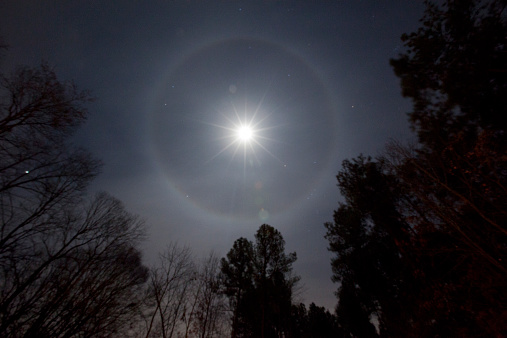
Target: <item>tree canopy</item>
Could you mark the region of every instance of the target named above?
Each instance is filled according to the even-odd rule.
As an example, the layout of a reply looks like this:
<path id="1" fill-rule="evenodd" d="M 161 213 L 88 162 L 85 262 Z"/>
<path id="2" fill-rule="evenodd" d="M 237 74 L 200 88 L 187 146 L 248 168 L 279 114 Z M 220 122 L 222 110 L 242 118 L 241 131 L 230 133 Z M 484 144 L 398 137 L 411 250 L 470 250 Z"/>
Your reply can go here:
<path id="1" fill-rule="evenodd" d="M 278 336 L 284 332 L 288 335 L 293 292 L 299 277 L 292 275 L 292 265 L 296 258 L 296 253 L 285 254 L 285 242 L 280 232 L 271 226 L 263 223 L 255 235 L 255 244 L 244 238 L 240 238 L 234 242 L 233 248 L 229 251 L 226 257 L 221 260 L 221 268 L 224 281 L 225 293 L 229 297 L 233 315 L 233 337 L 248 337 L 252 336 L 273 337 Z"/>
<path id="2" fill-rule="evenodd" d="M 404 336 L 417 331 L 420 335 L 467 336 L 485 335 L 504 336 L 507 330 L 506 292 L 504 286 L 507 274 L 506 153 L 506 126 L 503 116 L 507 108 L 506 93 L 507 18 L 505 1 L 446 1 L 440 5 L 428 1 L 421 27 L 416 32 L 402 35 L 406 50 L 390 63 L 400 80 L 403 95 L 412 99 L 413 107 L 409 115 L 411 125 L 418 137 L 418 143 L 407 147 L 398 142 L 389 142 L 383 155 L 374 160 L 363 156 L 345 161 L 337 177 L 340 190 L 345 200 L 334 213 L 334 222 L 326 224 L 330 250 L 335 253 L 332 263 L 334 281 L 339 282 L 337 316 L 344 330 L 356 336 Z M 370 325 L 378 321 L 378 334 Z"/>

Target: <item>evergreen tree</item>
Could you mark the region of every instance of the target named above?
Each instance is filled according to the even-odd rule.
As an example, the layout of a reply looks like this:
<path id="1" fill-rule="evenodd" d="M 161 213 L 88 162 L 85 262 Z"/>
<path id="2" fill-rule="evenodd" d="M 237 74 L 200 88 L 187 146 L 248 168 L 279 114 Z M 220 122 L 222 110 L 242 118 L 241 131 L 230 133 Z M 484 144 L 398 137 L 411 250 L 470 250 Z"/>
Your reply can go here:
<path id="1" fill-rule="evenodd" d="M 344 161 L 342 170 L 337 177 L 341 192 L 345 199 L 334 213 L 334 222 L 326 223 L 327 232 L 326 237 L 329 241 L 329 250 L 336 254 L 332 261 L 333 281 L 341 283 L 337 294 L 339 301 L 337 309 L 338 319 L 343 328 L 353 335 L 366 336 L 375 336 L 375 331 L 368 328 L 373 317 L 377 317 L 382 335 L 400 335 L 410 329 L 410 301 L 412 290 L 410 263 L 405 253 L 399 248 L 409 240 L 409 230 L 397 208 L 398 202 L 396 178 L 385 173 L 385 165 L 382 161 L 376 162 L 361 156 L 351 161 Z"/>
<path id="2" fill-rule="evenodd" d="M 507 17 L 505 13 L 506 1 L 465 0 L 461 1 L 447 1 L 440 6 L 429 2 L 420 28 L 415 32 L 403 35 L 406 51 L 390 63 L 401 80 L 402 93 L 413 100 L 413 110 L 409 114 L 411 123 L 419 138 L 419 144 L 413 149 L 391 144 L 389 152 L 396 174 L 411 197 L 412 203 L 406 205 L 406 213 L 411 215 L 410 226 L 416 230 L 415 244 L 418 248 L 418 264 L 426 268 L 421 273 L 430 285 L 425 289 L 426 299 L 421 305 L 420 316 L 435 322 L 435 327 L 471 335 L 487 332 L 492 335 L 506 334 L 507 311 L 504 305 L 507 301 L 504 285 L 507 275 L 507 198 L 505 189 L 507 178 L 505 171 L 507 159 L 506 119 L 502 117 L 507 109 Z"/>
<path id="3" fill-rule="evenodd" d="M 285 254 L 285 242 L 280 232 L 267 224 L 263 224 L 257 231 L 255 245 L 251 242 L 244 238 L 236 240 L 233 247 L 221 262 L 221 266 L 226 294 L 229 298 L 233 314 L 233 337 L 276 337 L 289 332 L 292 299 L 294 288 L 300 277 L 292 276 L 292 265 L 296 258 L 296 253 Z"/>
<path id="4" fill-rule="evenodd" d="M 507 135 L 504 114 L 507 109 L 506 91 L 507 87 L 507 21 L 505 1 L 449 0 L 440 5 L 429 2 L 421 26 L 416 32 L 403 35 L 406 51 L 390 63 L 401 80 L 403 95 L 413 100 L 413 109 L 409 115 L 412 128 L 417 134 L 419 143 L 410 148 L 393 142 L 388 145 L 385 156 L 375 161 L 361 157 L 352 161 L 345 161 L 337 178 L 344 201 L 334 213 L 334 223 L 326 223 L 329 247 L 336 255 L 332 263 L 334 280 L 341 283 L 337 311 L 341 325 L 350 334 L 364 336 L 373 335 L 368 325 L 377 318 L 381 335 L 404 336 L 415 333 L 425 336 L 502 336 L 507 334 L 507 297 L 504 285 L 507 278 L 507 198 L 506 193 Z"/>

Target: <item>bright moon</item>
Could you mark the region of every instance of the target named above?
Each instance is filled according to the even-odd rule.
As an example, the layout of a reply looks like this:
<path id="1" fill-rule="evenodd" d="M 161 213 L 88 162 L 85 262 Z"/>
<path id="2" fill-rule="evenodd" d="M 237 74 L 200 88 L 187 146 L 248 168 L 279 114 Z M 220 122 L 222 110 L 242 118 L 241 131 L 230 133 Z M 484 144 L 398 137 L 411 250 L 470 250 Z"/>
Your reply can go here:
<path id="1" fill-rule="evenodd" d="M 228 131 L 222 138 L 230 140 L 224 147 L 208 160 L 211 161 L 229 149 L 232 149 L 232 160 L 239 152 L 243 152 L 243 158 L 245 169 L 247 161 L 247 154 L 250 153 L 256 162 L 260 164 L 255 148 L 260 148 L 281 163 L 283 163 L 262 144 L 262 140 L 273 140 L 261 134 L 265 131 L 274 127 L 269 127 L 259 128 L 265 121 L 269 115 L 259 118 L 261 105 L 263 100 L 261 100 L 252 114 L 247 114 L 246 104 L 243 118 L 233 104 L 232 106 L 234 115 L 230 114 L 220 113 L 229 122 L 225 125 L 221 124 L 207 123 L 210 125 Z"/>
<path id="2" fill-rule="evenodd" d="M 253 135 L 253 131 L 250 127 L 246 126 L 240 126 L 237 131 L 237 135 L 238 139 L 244 142 L 250 141 L 252 139 Z"/>

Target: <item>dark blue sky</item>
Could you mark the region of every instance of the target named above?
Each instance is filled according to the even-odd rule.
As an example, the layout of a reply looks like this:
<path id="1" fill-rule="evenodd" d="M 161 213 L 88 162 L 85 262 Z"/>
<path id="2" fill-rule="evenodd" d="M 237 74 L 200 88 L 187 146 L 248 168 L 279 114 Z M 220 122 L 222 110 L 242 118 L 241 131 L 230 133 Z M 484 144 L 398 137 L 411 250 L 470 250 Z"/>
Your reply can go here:
<path id="1" fill-rule="evenodd" d="M 268 223 L 282 232 L 288 251 L 297 251 L 298 257 L 295 269 L 306 286 L 302 298 L 332 309 L 336 303 L 333 293 L 337 286 L 330 281 L 331 272 L 323 223 L 330 220 L 340 198 L 335 178 L 342 160 L 362 154 L 378 155 L 389 138 L 406 139 L 410 137 L 406 116 L 411 104 L 400 96 L 399 82 L 389 66 L 389 58 L 397 56 L 402 47 L 400 34 L 415 30 L 423 11 L 422 1 L 187 1 L 1 1 L 0 6 L 0 35 L 10 48 L 0 62 L 3 73 L 8 73 L 18 64 L 36 65 L 44 60 L 53 66 L 61 79 L 74 81 L 81 89 L 89 89 L 97 100 L 87 105 L 91 115 L 75 140 L 105 162 L 103 171 L 90 190 L 105 190 L 124 201 L 128 209 L 146 220 L 150 235 L 144 248 L 147 263 L 172 240 L 189 245 L 198 256 L 213 250 L 223 257 L 238 237 L 252 238 L 261 223 Z M 245 121 L 255 124 L 254 141 L 247 145 L 236 142 L 231 128 Z"/>

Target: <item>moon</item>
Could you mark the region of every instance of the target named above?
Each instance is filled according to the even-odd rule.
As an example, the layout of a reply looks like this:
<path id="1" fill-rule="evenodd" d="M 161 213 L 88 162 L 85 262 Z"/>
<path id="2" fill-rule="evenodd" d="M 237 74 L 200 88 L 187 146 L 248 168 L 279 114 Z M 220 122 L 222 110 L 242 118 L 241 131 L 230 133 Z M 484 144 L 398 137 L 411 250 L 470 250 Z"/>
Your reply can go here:
<path id="1" fill-rule="evenodd" d="M 249 126 L 243 125 L 239 127 L 236 132 L 238 140 L 244 142 L 248 142 L 252 140 L 253 140 L 254 133 L 252 128 Z"/>

